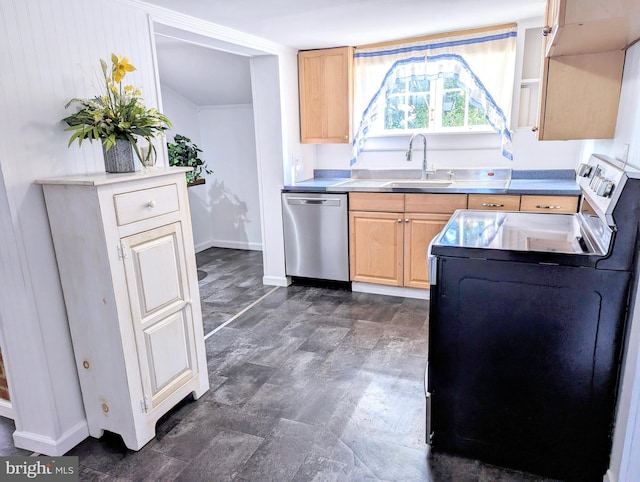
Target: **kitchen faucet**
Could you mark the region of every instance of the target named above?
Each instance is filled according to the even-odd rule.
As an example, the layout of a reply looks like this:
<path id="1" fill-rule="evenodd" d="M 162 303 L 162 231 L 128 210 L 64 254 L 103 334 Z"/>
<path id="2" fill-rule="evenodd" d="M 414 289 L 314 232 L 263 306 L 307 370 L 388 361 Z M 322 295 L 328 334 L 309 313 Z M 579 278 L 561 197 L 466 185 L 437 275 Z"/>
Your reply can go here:
<path id="1" fill-rule="evenodd" d="M 410 138 L 409 147 L 406 153 L 406 161 L 412 161 L 412 146 L 414 139 L 418 136 L 422 137 L 423 141 L 423 153 L 422 172 L 421 179 L 426 181 L 427 177 L 427 160 L 426 156 L 427 150 L 427 140 L 425 135 L 421 133 L 416 133 Z"/>

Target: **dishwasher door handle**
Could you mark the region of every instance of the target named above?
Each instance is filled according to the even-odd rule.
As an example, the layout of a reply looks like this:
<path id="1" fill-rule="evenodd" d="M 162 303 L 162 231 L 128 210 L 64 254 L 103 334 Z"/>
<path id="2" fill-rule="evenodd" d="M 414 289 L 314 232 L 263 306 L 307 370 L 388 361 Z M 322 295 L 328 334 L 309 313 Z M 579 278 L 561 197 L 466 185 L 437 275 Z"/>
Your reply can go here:
<path id="1" fill-rule="evenodd" d="M 297 198 L 288 197 L 286 202 L 290 205 L 313 205 L 336 206 L 341 206 L 341 200 L 337 198 Z"/>

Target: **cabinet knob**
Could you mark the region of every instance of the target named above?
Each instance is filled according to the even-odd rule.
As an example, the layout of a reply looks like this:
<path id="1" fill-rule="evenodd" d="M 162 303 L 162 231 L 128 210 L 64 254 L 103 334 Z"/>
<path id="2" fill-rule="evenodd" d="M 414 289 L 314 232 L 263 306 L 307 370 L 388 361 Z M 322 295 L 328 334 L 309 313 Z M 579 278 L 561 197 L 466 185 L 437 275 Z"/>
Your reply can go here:
<path id="1" fill-rule="evenodd" d="M 154 208 L 156 204 L 157 203 L 153 200 L 150 200 L 149 202 L 148 200 L 147 207 L 152 208 Z"/>
<path id="2" fill-rule="evenodd" d="M 409 223 L 409 219 L 407 217 L 404 221 L 405 223 Z"/>
<path id="3" fill-rule="evenodd" d="M 85 369 L 89 369 L 90 365 L 88 361 L 86 360 L 83 361 L 83 366 Z"/>
<path id="4" fill-rule="evenodd" d="M 343 138 L 346 140 L 348 140 L 349 136 L 348 135 L 344 135 Z"/>
<path id="5" fill-rule="evenodd" d="M 532 127 L 532 132 L 536 132 L 538 131 L 538 127 L 536 126 Z"/>
<path id="6" fill-rule="evenodd" d="M 397 221 L 398 223 L 402 223 L 402 219 L 398 218 Z"/>
<path id="7" fill-rule="evenodd" d="M 552 31 L 552 27 L 548 26 L 545 26 L 542 30 L 542 36 L 548 36 Z"/>

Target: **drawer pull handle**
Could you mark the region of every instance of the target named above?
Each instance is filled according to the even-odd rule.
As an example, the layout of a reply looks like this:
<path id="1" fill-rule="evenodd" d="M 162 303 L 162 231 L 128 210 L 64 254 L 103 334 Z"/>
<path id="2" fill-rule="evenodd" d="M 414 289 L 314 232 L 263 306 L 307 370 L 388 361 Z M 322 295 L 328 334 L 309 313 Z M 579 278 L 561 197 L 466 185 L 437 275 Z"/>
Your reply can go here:
<path id="1" fill-rule="evenodd" d="M 536 208 L 541 209 L 561 209 L 561 206 L 557 205 L 556 206 L 548 205 L 536 205 Z"/>
<path id="2" fill-rule="evenodd" d="M 485 207 L 492 207 L 490 208 L 497 207 L 504 207 L 504 204 L 488 203 L 482 203 L 482 206 Z"/>
<path id="3" fill-rule="evenodd" d="M 150 200 L 149 202 L 148 200 L 147 207 L 151 208 L 154 208 L 156 206 L 156 202 L 154 200 Z"/>

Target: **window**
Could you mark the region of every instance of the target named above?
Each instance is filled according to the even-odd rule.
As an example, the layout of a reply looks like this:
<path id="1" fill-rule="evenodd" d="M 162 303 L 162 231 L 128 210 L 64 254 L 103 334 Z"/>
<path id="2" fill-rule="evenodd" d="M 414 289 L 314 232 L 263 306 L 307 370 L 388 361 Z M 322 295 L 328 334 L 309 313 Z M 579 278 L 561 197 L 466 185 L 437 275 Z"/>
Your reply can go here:
<path id="1" fill-rule="evenodd" d="M 512 159 L 509 125 L 515 68 L 516 24 L 462 31 L 440 36 L 431 36 L 397 42 L 358 47 L 354 54 L 354 123 L 356 127 L 351 165 L 357 162 L 369 135 L 381 136 L 415 131 L 432 132 L 495 132 L 501 137 L 502 155 L 508 159 Z"/>
<path id="2" fill-rule="evenodd" d="M 485 115 L 484 108 L 472 100 L 468 88 L 452 75 L 430 80 L 424 75 L 411 77 L 398 78 L 386 93 L 383 118 L 372 126 L 371 134 L 384 134 L 409 130 L 417 130 L 431 132 L 485 131 L 489 133 L 493 131 Z"/>

